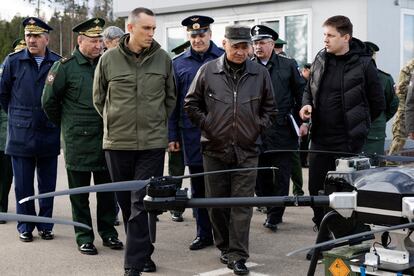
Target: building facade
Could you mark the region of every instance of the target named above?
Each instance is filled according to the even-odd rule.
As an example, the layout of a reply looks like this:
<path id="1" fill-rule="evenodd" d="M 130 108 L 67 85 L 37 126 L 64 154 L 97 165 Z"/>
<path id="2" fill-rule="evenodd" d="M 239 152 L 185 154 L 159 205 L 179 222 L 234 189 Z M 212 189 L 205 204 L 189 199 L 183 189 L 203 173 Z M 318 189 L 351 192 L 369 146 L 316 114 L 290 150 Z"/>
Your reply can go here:
<path id="1" fill-rule="evenodd" d="M 399 69 L 409 60 L 414 58 L 414 0 L 350 0 L 346 1 L 334 0 L 284 0 L 229 0 L 225 1 L 215 0 L 200 0 L 196 1 L 180 0 L 159 0 L 155 1 L 145 0 L 137 1 L 113 0 L 115 16 L 126 17 L 131 10 L 139 6 L 150 8 L 157 14 L 157 27 L 155 38 L 168 51 L 186 40 L 185 28 L 180 23 L 183 18 L 195 14 L 200 14 L 213 17 L 216 22 L 212 25 L 213 41 L 220 45 L 224 34 L 224 27 L 229 24 L 238 23 L 250 26 L 257 24 L 267 25 L 278 31 L 281 38 L 287 41 L 285 52 L 290 56 L 295 58 L 299 64 L 312 61 L 317 52 L 323 48 L 323 35 L 321 26 L 325 19 L 331 16 L 341 14 L 349 17 L 354 25 L 354 36 L 364 41 L 368 40 L 377 44 L 381 49 L 377 56 L 377 63 L 379 68 L 392 74 L 394 80 L 398 78 Z"/>

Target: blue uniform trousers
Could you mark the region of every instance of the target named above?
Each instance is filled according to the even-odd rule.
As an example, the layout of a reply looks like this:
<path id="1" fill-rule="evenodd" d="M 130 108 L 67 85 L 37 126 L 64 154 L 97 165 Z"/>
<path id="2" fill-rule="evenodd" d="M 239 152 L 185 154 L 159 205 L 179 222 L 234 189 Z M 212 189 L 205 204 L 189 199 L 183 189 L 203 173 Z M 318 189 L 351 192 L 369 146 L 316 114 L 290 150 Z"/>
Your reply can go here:
<path id="1" fill-rule="evenodd" d="M 207 209 L 205 208 L 195 208 L 195 216 L 197 227 L 197 237 L 206 238 L 204 239 L 213 240 L 212 229 Z M 191 186 L 192 198 L 205 198 L 205 186 L 204 177 L 204 176 L 191 178 Z M 190 174 L 200 173 L 204 171 L 202 166 L 191 166 L 190 164 L 189 168 Z"/>
<path id="2" fill-rule="evenodd" d="M 29 201 L 19 205 L 18 201 L 35 193 L 34 186 L 34 174 L 36 169 L 38 189 L 39 194 L 55 191 L 57 172 L 57 156 L 39 157 L 28 157 L 12 156 L 12 164 L 14 177 L 16 201 L 16 210 L 18 214 L 32 215 L 36 216 L 35 201 Z M 17 228 L 20 233 L 25 232 L 32 232 L 36 226 L 39 231 L 52 230 L 54 224 L 46 223 L 38 223 L 18 222 Z M 38 216 L 52 217 L 54 198 L 39 199 L 39 209 Z"/>

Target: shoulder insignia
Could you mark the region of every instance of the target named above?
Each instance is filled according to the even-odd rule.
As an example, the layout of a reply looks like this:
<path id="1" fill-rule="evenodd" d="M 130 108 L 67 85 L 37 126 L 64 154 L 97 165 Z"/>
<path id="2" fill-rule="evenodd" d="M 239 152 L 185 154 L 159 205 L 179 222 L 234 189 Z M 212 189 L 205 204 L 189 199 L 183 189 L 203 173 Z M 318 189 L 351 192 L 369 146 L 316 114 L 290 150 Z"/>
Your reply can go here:
<path id="1" fill-rule="evenodd" d="M 173 57 L 172 60 L 174 60 L 182 56 L 186 51 L 183 52 Z"/>
<path id="2" fill-rule="evenodd" d="M 64 64 L 71 60 L 73 56 L 72 56 L 68 58 L 67 57 L 63 57 L 60 59 L 60 63 L 63 64 Z"/>

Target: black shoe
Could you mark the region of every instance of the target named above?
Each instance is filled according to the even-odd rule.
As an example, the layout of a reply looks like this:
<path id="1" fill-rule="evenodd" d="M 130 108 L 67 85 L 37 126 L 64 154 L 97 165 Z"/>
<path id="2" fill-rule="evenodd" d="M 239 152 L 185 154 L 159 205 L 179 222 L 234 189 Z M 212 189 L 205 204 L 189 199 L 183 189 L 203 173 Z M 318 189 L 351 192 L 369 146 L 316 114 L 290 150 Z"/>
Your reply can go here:
<path id="1" fill-rule="evenodd" d="M 4 220 L 0 220 L 0 224 L 6 224 L 6 221 Z"/>
<path id="2" fill-rule="evenodd" d="M 156 266 L 154 262 L 150 259 L 146 261 L 143 268 L 143 272 L 155 272 L 156 270 Z"/>
<path id="3" fill-rule="evenodd" d="M 269 229 L 270 230 L 274 232 L 276 232 L 278 228 L 277 225 L 278 224 L 274 224 L 270 223 L 266 220 L 264 224 L 263 225 L 264 227 Z"/>
<path id="4" fill-rule="evenodd" d="M 20 241 L 25 242 L 32 242 L 33 240 L 33 236 L 31 232 L 23 232 L 19 234 L 19 237 Z"/>
<path id="5" fill-rule="evenodd" d="M 228 264 L 228 259 L 227 252 L 225 251 L 221 251 L 220 260 L 220 262 L 224 264 Z"/>
<path id="6" fill-rule="evenodd" d="M 183 222 L 183 220 L 184 220 L 181 212 L 173 212 L 171 216 L 172 221 L 177 222 Z"/>
<path id="7" fill-rule="evenodd" d="M 192 242 L 189 247 L 190 250 L 199 250 L 209 246 L 213 245 L 213 241 L 212 239 L 208 239 L 200 237 L 196 237 Z"/>
<path id="8" fill-rule="evenodd" d="M 230 269 L 232 269 L 235 275 L 245 275 L 249 274 L 249 270 L 248 269 L 245 265 L 245 260 L 240 260 L 236 261 L 232 261 L 234 262 L 228 264 L 227 267 Z"/>
<path id="9" fill-rule="evenodd" d="M 131 269 L 125 269 L 124 272 L 124 276 L 138 276 L 142 275 L 141 272 L 133 268 L 129 268 Z"/>
<path id="10" fill-rule="evenodd" d="M 50 230 L 43 230 L 38 232 L 40 237 L 42 238 L 40 239 L 46 240 L 50 240 L 54 239 L 54 235 L 52 231 Z"/>
<path id="11" fill-rule="evenodd" d="M 123 243 L 116 237 L 109 237 L 111 238 L 103 239 L 103 246 L 110 247 L 108 248 L 112 249 L 116 250 L 123 249 Z"/>
<path id="12" fill-rule="evenodd" d="M 94 243 L 89 242 L 84 244 L 83 244 L 78 247 L 79 251 L 83 254 L 90 255 L 94 255 L 98 254 L 98 252 L 96 248 L 93 244 Z"/>

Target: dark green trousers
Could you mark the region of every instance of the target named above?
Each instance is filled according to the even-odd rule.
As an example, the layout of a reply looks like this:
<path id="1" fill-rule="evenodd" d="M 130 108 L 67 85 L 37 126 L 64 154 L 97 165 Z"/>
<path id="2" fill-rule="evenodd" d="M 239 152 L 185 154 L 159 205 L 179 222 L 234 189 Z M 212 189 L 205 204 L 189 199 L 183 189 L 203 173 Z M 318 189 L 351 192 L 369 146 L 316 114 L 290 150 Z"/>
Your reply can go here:
<path id="1" fill-rule="evenodd" d="M 96 193 L 97 203 L 97 224 L 98 232 L 102 239 L 105 239 L 111 237 L 118 237 L 118 234 L 114 226 L 115 214 L 115 200 L 114 193 L 110 192 L 106 192 L 104 193 Z M 108 171 L 97 171 L 93 172 L 87 171 L 88 172 L 67 170 L 69 188 L 81 187 L 90 185 L 91 177 L 93 175 L 95 185 L 112 182 Z M 73 220 L 77 222 L 83 223 L 92 227 L 92 221 L 89 204 L 89 194 L 80 194 L 78 195 L 71 195 L 70 198 L 72 209 Z M 93 230 L 87 230 L 79 227 L 75 227 L 76 241 L 78 245 L 94 241 L 94 235 Z"/>
<path id="2" fill-rule="evenodd" d="M 8 197 L 12 182 L 13 178 L 13 176 L 12 165 L 10 156 L 4 154 L 4 151 L 0 151 L 0 212 L 7 212 L 8 210 Z"/>
<path id="3" fill-rule="evenodd" d="M 304 192 L 302 188 L 303 186 L 303 182 L 302 169 L 300 155 L 298 152 L 293 152 L 292 155 L 292 166 L 291 177 L 293 184 L 292 190 L 294 195 L 304 195 Z"/>

